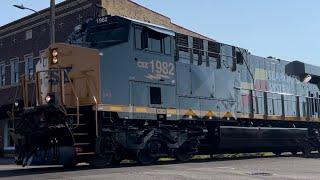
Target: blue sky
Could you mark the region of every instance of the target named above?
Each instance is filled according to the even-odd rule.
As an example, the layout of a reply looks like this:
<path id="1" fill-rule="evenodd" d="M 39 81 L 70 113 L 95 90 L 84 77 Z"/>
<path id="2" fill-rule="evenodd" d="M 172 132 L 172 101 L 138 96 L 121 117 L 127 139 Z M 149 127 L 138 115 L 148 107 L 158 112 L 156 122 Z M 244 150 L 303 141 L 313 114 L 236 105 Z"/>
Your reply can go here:
<path id="1" fill-rule="evenodd" d="M 320 66 L 320 53 L 319 49 L 320 35 L 320 25 L 319 21 L 320 17 L 320 0 L 310 0 L 306 1 L 298 0 L 173 0 L 132 0 L 142 5 L 165 15 L 171 18 L 172 22 L 222 42 L 242 47 L 248 49 L 252 53 L 263 57 L 272 56 L 290 61 L 297 60 Z M 0 26 L 27 15 L 31 12 L 16 9 L 11 5 L 16 4 L 23 4 L 34 9 L 39 10 L 49 5 L 49 0 L 2 0 L 0 8 Z M 63 0 L 56 0 L 57 3 Z"/>

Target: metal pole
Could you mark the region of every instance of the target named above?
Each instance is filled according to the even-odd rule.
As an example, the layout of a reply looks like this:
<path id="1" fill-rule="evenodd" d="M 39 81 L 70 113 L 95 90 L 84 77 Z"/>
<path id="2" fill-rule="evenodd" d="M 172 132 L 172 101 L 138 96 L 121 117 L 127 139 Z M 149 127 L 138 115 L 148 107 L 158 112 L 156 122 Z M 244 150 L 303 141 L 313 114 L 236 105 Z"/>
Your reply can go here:
<path id="1" fill-rule="evenodd" d="M 55 0 L 50 0 L 50 35 L 51 39 L 50 37 L 50 42 L 51 44 L 55 43 Z"/>

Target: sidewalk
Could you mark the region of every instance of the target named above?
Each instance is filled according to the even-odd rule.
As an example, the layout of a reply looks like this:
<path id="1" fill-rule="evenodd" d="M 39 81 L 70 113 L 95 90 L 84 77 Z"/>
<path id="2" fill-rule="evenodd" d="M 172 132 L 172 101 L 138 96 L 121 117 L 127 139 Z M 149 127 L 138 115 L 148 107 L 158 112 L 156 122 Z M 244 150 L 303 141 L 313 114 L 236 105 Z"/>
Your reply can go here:
<path id="1" fill-rule="evenodd" d="M 0 161 L 0 165 L 9 165 L 14 164 L 14 158 L 2 158 L 1 156 Z"/>

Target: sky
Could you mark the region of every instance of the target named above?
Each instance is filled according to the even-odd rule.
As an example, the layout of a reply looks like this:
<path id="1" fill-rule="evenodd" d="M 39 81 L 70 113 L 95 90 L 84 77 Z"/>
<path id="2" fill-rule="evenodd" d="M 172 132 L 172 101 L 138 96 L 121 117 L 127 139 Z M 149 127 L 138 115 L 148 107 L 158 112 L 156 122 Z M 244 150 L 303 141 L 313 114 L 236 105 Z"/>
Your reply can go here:
<path id="1" fill-rule="evenodd" d="M 233 45 L 247 49 L 253 54 L 264 57 L 271 56 L 290 61 L 297 60 L 320 66 L 320 21 L 319 23 L 320 15 L 320 0 L 310 0 L 306 1 L 300 0 L 132 0 L 135 2 L 171 18 L 172 22 L 221 42 Z M 50 0 L 1 0 L 0 13 L 0 26 L 30 14 L 32 12 L 15 8 L 11 5 L 17 4 L 21 4 L 36 10 L 41 10 L 49 5 Z M 57 4 L 63 0 L 56 0 Z"/>

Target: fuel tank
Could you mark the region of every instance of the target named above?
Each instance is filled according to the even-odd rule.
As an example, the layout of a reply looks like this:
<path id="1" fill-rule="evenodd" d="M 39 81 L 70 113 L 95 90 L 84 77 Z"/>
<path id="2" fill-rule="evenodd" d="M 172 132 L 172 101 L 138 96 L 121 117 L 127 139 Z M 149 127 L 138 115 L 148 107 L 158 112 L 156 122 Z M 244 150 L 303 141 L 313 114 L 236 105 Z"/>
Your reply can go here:
<path id="1" fill-rule="evenodd" d="M 263 127 L 247 127 L 225 126 L 221 126 L 218 133 L 220 137 L 214 136 L 208 137 L 208 141 L 209 143 L 201 145 L 200 148 L 201 154 L 214 153 L 239 153 L 262 152 L 273 152 L 277 151 L 286 152 L 300 151 L 308 142 L 308 128 L 285 128 Z"/>

